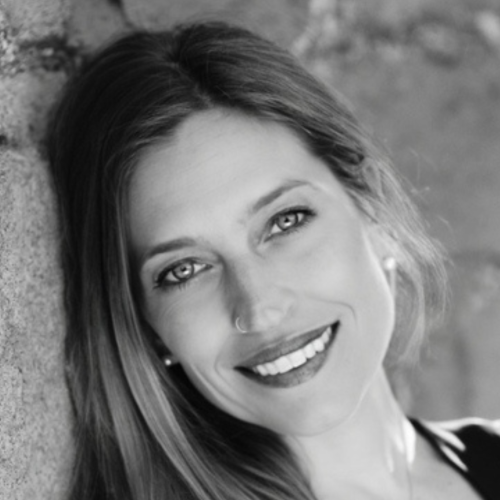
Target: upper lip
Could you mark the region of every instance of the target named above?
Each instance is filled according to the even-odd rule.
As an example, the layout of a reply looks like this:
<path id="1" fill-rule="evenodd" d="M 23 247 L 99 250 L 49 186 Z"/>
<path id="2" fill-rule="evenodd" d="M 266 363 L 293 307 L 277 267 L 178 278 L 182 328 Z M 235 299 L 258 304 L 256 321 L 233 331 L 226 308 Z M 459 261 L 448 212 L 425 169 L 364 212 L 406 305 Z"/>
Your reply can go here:
<path id="1" fill-rule="evenodd" d="M 269 362 L 302 348 L 310 342 L 321 335 L 325 330 L 334 323 L 329 323 L 318 328 L 299 335 L 289 340 L 281 340 L 273 345 L 264 348 L 246 360 L 237 367 L 239 368 L 249 368 Z"/>

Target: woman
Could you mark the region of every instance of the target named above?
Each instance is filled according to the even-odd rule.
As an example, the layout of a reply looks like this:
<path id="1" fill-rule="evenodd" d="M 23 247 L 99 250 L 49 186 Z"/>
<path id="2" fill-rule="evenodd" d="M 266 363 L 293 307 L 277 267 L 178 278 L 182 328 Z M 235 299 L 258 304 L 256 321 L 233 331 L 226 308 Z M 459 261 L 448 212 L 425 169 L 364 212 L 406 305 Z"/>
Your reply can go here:
<path id="1" fill-rule="evenodd" d="M 456 431 L 407 420 L 394 397 L 387 379 L 417 348 L 426 326 L 439 311 L 443 295 L 443 268 L 440 255 L 423 232 L 414 209 L 389 166 L 346 107 L 283 51 L 245 30 L 217 23 L 198 23 L 163 33 L 129 35 L 101 51 L 69 86 L 54 117 L 48 150 L 61 211 L 68 319 L 67 373 L 76 415 L 76 460 L 69 498 L 162 499 L 462 499 L 493 498 L 500 484 L 487 483 L 499 461 L 499 438 L 491 425 L 463 424 Z M 476 452 L 470 465 L 470 445 L 485 442 L 487 463 Z"/>

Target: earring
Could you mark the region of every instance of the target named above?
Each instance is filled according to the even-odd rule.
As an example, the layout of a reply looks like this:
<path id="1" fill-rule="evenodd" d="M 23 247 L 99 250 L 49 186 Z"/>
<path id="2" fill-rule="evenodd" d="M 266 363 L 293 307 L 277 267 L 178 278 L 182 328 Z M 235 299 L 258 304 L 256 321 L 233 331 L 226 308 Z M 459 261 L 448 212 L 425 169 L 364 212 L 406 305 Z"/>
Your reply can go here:
<path id="1" fill-rule="evenodd" d="M 388 256 L 383 259 L 382 263 L 383 267 L 386 272 L 391 272 L 395 270 L 397 266 L 397 264 L 396 259 L 392 256 Z"/>
<path id="2" fill-rule="evenodd" d="M 240 317 L 238 316 L 235 321 L 235 326 L 237 330 L 241 333 L 247 333 L 247 330 L 246 330 L 240 326 Z"/>
<path id="3" fill-rule="evenodd" d="M 167 369 L 174 365 L 174 360 L 172 355 L 170 354 L 163 356 L 162 359 L 163 362 Z"/>
<path id="4" fill-rule="evenodd" d="M 386 256 L 382 261 L 382 266 L 384 271 L 387 276 L 390 288 L 394 293 L 396 289 L 396 275 L 397 263 L 396 259 L 392 256 Z"/>

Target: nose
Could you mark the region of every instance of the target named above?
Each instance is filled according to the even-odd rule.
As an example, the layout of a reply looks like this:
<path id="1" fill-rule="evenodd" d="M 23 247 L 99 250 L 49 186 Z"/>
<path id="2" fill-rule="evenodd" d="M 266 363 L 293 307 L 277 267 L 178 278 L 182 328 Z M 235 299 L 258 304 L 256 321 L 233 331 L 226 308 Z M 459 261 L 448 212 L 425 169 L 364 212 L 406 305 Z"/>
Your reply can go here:
<path id="1" fill-rule="evenodd" d="M 231 318 L 235 331 L 241 334 L 265 332 L 276 328 L 290 316 L 296 302 L 295 294 L 291 286 L 278 275 L 266 269 L 259 269 L 252 265 L 252 268 L 247 267 L 232 273 L 231 284 L 229 288 L 229 299 L 231 303 Z"/>

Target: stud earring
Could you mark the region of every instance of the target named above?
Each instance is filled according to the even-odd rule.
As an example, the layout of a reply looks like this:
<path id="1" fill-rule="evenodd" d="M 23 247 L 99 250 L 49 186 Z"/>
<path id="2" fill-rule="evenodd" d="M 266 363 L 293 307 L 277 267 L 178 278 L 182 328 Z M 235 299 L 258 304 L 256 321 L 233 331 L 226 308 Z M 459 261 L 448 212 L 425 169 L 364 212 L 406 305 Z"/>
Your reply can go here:
<path id="1" fill-rule="evenodd" d="M 388 256 L 383 259 L 382 263 L 383 267 L 386 272 L 391 272 L 395 270 L 397 266 L 397 264 L 396 259 L 392 256 Z"/>
<path id="2" fill-rule="evenodd" d="M 238 316 L 235 321 L 235 326 L 237 330 L 241 333 L 247 333 L 247 330 L 246 330 L 240 326 L 240 317 Z"/>
<path id="3" fill-rule="evenodd" d="M 392 256 L 386 256 L 382 261 L 382 266 L 384 271 L 387 276 L 390 288 L 394 293 L 396 289 L 396 275 L 397 263 L 396 259 Z"/>
<path id="4" fill-rule="evenodd" d="M 169 354 L 162 357 L 162 360 L 166 368 L 169 368 L 174 365 L 174 360 L 172 355 L 170 354 Z"/>

